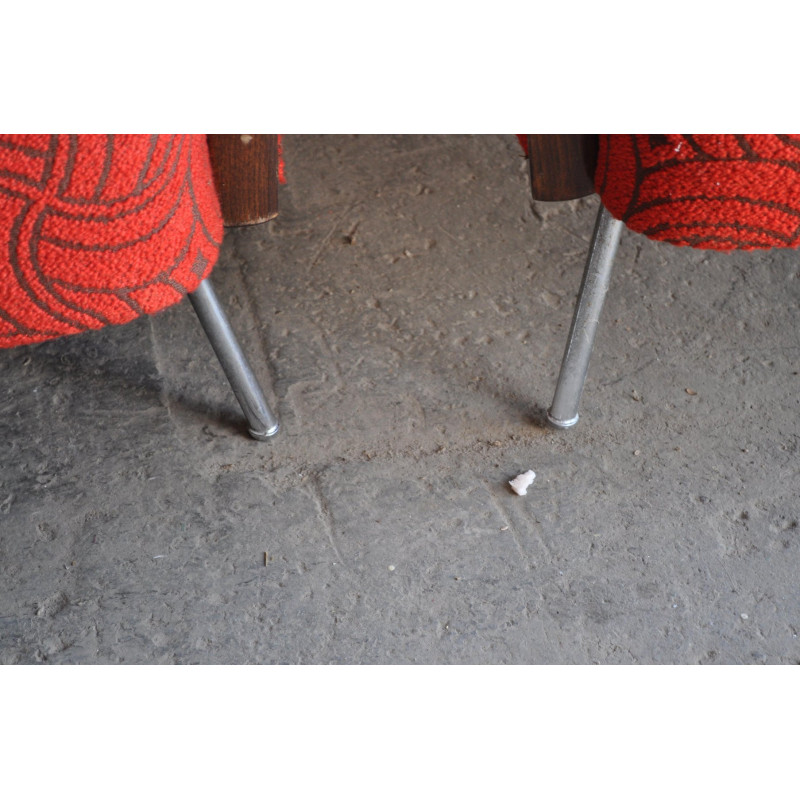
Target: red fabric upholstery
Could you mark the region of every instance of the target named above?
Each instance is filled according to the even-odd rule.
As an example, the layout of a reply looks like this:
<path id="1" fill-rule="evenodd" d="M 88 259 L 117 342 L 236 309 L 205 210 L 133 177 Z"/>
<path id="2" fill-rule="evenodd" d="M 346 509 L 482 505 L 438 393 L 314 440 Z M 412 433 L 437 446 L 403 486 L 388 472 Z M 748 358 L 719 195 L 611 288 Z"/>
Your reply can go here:
<path id="1" fill-rule="evenodd" d="M 283 135 L 277 135 L 278 153 L 278 178 L 280 184 L 286 184 L 287 182 L 285 167 L 285 161 L 283 153 Z"/>
<path id="2" fill-rule="evenodd" d="M 722 250 L 782 247 L 797 247 L 800 242 L 800 135 L 664 135 L 601 135 L 595 184 L 604 204 L 615 218 L 623 220 L 628 227 L 649 237 L 679 245 Z"/>
<path id="3" fill-rule="evenodd" d="M 0 135 L 0 348 L 26 344 L 113 324 L 126 323 L 142 314 L 156 312 L 180 300 L 185 293 L 193 291 L 210 272 L 216 260 L 223 235 L 222 220 L 204 135 L 124 135 Z"/>

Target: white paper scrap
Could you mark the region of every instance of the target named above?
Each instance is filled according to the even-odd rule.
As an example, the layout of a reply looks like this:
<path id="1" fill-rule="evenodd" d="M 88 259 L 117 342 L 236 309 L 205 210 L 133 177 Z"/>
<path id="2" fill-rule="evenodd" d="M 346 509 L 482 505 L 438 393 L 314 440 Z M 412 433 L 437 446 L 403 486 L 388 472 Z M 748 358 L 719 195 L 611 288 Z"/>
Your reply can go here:
<path id="1" fill-rule="evenodd" d="M 532 470 L 528 470 L 510 481 L 509 484 L 515 493 L 519 495 L 526 495 L 529 487 L 533 482 L 537 474 Z"/>

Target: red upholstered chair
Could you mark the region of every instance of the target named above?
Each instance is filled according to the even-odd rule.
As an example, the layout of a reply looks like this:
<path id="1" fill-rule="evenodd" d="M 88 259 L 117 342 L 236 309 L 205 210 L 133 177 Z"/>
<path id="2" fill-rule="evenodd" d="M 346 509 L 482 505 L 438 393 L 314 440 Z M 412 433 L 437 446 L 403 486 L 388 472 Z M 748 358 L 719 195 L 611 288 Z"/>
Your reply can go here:
<path id="1" fill-rule="evenodd" d="M 213 177 L 205 135 L 42 135 L 0 135 L 0 347 L 15 347 L 129 321 L 162 310 L 188 295 L 248 420 L 252 437 L 264 440 L 279 428 L 208 280 L 223 238 L 223 219 Z"/>
<path id="2" fill-rule="evenodd" d="M 521 138 L 529 156 L 534 197 L 540 200 L 567 200 L 597 192 L 602 200 L 555 392 L 548 418 L 553 425 L 564 429 L 575 424 L 599 318 L 608 287 L 614 256 L 623 226 L 654 239 L 678 245 L 726 251 L 781 247 L 796 248 L 800 243 L 800 135 L 639 135 L 528 135 Z"/>

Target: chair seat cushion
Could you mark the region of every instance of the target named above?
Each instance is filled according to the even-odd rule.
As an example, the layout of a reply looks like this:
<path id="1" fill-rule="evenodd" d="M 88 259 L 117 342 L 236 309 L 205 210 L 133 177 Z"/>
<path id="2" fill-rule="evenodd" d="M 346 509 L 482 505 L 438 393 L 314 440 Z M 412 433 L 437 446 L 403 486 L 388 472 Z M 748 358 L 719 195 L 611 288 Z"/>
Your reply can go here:
<path id="1" fill-rule="evenodd" d="M 623 220 L 628 227 L 651 238 L 681 245 L 720 250 L 795 247 L 800 243 L 800 135 L 663 135 L 601 135 L 595 184 L 605 206 L 615 218 Z"/>
<path id="2" fill-rule="evenodd" d="M 212 177 L 205 135 L 123 135 L 0 135 L 0 348 L 28 344 L 113 324 L 121 324 L 172 305 L 198 286 L 214 266 L 222 239 L 222 219 Z"/>

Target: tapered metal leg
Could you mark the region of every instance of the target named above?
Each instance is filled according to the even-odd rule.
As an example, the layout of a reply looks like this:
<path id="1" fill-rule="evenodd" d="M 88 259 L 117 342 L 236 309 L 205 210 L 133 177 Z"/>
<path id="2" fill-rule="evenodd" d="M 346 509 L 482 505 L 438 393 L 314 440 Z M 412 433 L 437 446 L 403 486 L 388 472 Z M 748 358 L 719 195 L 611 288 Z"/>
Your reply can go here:
<path id="1" fill-rule="evenodd" d="M 241 406 L 250 427 L 249 433 L 255 439 L 264 440 L 274 435 L 279 430 L 279 424 L 269 407 L 259 384 L 239 345 L 238 341 L 220 304 L 209 279 L 205 279 L 189 297 L 191 302 L 230 383 L 234 393 Z"/>
<path id="2" fill-rule="evenodd" d="M 598 215 L 568 339 L 552 404 L 547 416 L 550 423 L 558 428 L 568 428 L 576 424 L 579 418 L 578 411 L 600 315 L 609 283 L 613 262 L 623 225 L 621 221 L 617 220 L 601 205 Z"/>

